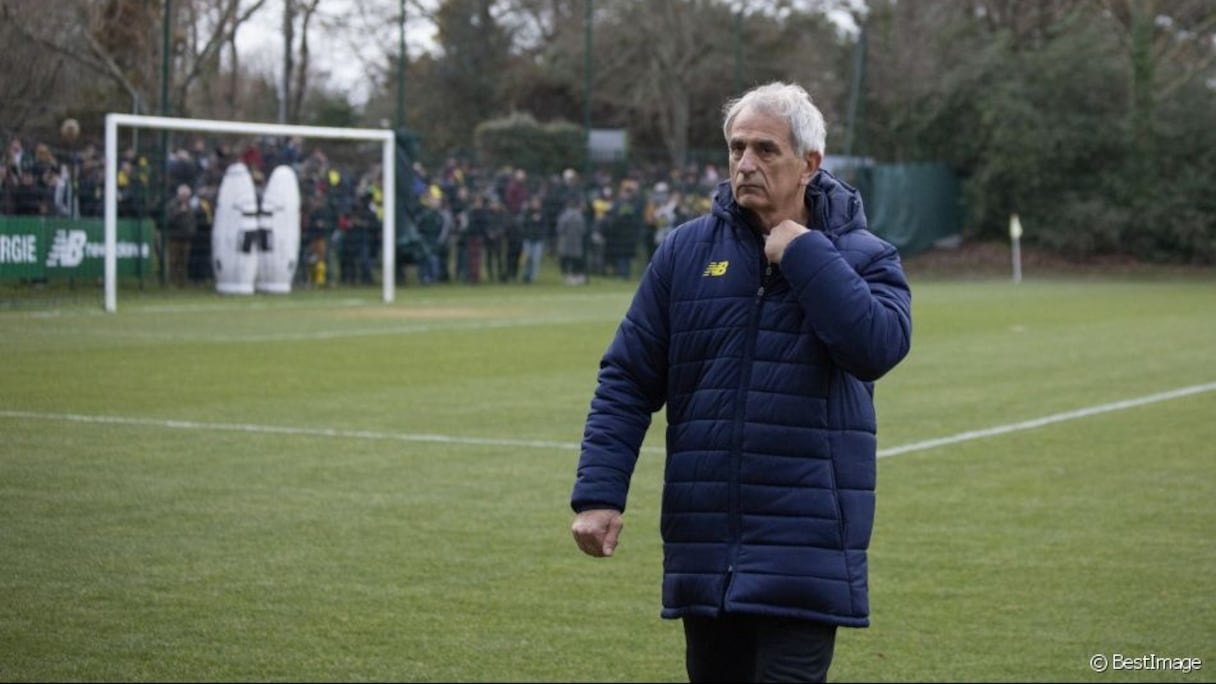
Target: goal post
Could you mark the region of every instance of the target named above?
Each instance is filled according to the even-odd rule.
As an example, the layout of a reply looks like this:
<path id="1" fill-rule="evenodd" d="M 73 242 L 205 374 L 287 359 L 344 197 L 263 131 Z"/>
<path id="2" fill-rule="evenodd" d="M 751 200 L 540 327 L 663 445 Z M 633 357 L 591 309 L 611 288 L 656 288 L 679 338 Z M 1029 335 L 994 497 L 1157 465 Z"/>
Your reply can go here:
<path id="1" fill-rule="evenodd" d="M 393 302 L 395 291 L 396 197 L 395 135 L 390 129 L 346 128 L 224 121 L 115 113 L 108 113 L 105 122 L 104 260 L 105 312 L 117 311 L 117 215 L 118 127 L 244 135 L 286 136 L 363 141 L 380 141 L 382 145 L 383 223 L 382 262 L 383 301 L 389 303 Z"/>

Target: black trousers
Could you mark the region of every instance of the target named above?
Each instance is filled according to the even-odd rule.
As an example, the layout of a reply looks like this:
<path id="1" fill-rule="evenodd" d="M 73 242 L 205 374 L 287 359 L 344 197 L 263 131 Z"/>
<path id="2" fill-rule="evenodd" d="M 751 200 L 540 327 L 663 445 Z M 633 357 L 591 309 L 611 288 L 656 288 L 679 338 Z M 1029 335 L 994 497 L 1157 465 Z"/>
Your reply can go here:
<path id="1" fill-rule="evenodd" d="M 717 618 L 683 617 L 686 645 L 686 666 L 690 682 L 825 682 L 834 651 L 836 626 L 812 621 L 768 616 L 722 614 Z"/>

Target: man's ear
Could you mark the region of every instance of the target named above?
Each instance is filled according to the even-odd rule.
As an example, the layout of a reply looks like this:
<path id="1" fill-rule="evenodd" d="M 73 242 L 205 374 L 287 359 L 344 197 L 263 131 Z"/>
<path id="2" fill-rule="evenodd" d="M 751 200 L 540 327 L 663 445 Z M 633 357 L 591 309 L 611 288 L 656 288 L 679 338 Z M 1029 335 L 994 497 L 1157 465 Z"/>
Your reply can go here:
<path id="1" fill-rule="evenodd" d="M 816 172 L 819 170 L 823 159 L 821 152 L 811 151 L 804 156 L 805 167 L 801 179 L 803 185 L 809 185 Z"/>

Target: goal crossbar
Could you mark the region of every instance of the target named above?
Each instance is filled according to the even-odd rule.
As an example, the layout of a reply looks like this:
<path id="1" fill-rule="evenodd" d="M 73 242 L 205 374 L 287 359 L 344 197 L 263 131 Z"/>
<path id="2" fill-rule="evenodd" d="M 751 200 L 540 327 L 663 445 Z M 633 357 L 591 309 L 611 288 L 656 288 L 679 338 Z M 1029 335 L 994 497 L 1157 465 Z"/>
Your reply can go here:
<path id="1" fill-rule="evenodd" d="M 105 127 L 104 268 L 105 310 L 111 313 L 117 310 L 117 197 L 118 127 L 235 134 L 374 141 L 382 141 L 383 219 L 382 277 L 384 302 L 392 303 L 395 291 L 395 229 L 396 225 L 395 134 L 389 129 L 365 129 L 223 121 L 114 113 L 108 113 Z"/>

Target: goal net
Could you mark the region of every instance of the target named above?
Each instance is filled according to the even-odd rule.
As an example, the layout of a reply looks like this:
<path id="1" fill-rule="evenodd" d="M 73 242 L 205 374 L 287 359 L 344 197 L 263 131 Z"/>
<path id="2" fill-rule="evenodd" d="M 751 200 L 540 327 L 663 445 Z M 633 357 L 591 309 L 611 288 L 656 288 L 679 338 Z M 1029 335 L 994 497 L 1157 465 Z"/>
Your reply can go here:
<path id="1" fill-rule="evenodd" d="M 257 290 L 280 293 L 290 291 L 291 280 L 308 283 L 310 278 L 325 278 L 325 262 L 315 264 L 307 262 L 308 235 L 284 239 L 285 216 L 305 225 L 316 201 L 313 195 L 341 185 L 345 197 L 354 200 L 355 209 L 369 210 L 359 178 L 376 191 L 374 221 L 379 229 L 380 278 L 385 302 L 393 302 L 395 292 L 397 203 L 395 133 L 389 130 L 237 122 L 110 113 L 105 118 L 104 183 L 104 238 L 103 271 L 104 307 L 107 312 L 117 311 L 119 260 L 147 247 L 120 240 L 120 205 L 135 173 L 127 154 L 133 144 L 120 151 L 120 129 L 131 131 L 145 130 L 194 135 L 197 143 L 208 139 L 225 141 L 226 157 L 217 162 L 226 168 L 212 170 L 206 198 L 209 211 L 199 216 L 215 245 L 202 266 L 222 294 L 253 292 L 251 283 L 232 281 L 234 270 L 272 271 L 279 280 Z M 378 166 L 378 173 L 363 169 L 318 168 L 317 155 L 308 152 L 322 140 L 379 145 L 379 160 L 358 164 L 364 167 Z M 184 142 L 165 150 L 164 206 L 171 206 L 179 186 L 174 177 L 174 164 L 199 161 Z M 182 277 L 181 254 L 166 253 L 165 240 L 172 242 L 173 226 L 162 208 L 157 252 L 174 270 L 170 278 Z M 318 229 L 326 232 L 348 230 L 353 212 L 332 211 L 327 214 L 333 224 Z M 273 140 L 285 147 L 275 160 L 265 160 L 252 140 Z M 247 262 L 261 247 L 266 257 L 276 239 L 283 263 Z M 55 235 L 54 255 L 70 255 L 73 248 L 72 234 Z M 227 244 L 216 231 L 232 231 L 233 254 L 220 253 Z M 187 202 L 191 193 L 182 190 Z"/>

